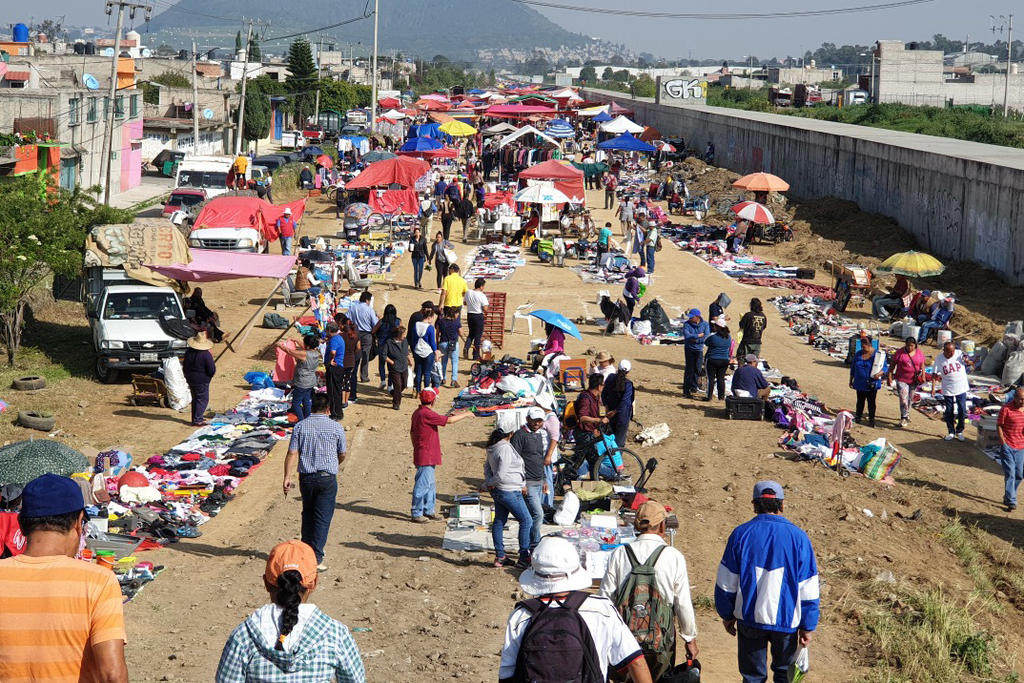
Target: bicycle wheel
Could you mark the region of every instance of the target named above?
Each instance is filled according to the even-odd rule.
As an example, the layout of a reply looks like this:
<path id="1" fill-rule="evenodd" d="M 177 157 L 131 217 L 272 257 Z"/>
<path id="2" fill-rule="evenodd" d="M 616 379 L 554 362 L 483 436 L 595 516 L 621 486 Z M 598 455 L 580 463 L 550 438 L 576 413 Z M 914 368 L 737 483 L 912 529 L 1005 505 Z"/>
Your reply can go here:
<path id="1" fill-rule="evenodd" d="M 624 469 L 618 474 L 622 477 L 627 477 L 630 483 L 634 484 L 638 481 L 643 472 L 644 466 L 643 462 L 637 454 L 626 448 L 615 448 L 608 454 L 613 457 L 618 456 L 622 463 Z"/>

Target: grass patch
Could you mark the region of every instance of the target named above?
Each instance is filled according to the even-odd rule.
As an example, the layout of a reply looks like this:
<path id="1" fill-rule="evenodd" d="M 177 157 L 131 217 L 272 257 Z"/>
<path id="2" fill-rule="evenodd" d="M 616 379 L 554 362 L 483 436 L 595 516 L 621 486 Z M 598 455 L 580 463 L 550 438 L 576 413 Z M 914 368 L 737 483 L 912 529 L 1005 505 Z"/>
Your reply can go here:
<path id="1" fill-rule="evenodd" d="M 697 610 L 715 611 L 714 602 L 712 597 L 704 595 L 699 596 L 694 596 L 692 600 L 694 608 Z"/>
<path id="2" fill-rule="evenodd" d="M 940 535 L 941 540 L 950 548 L 960 561 L 967 573 L 973 579 L 977 591 L 990 595 L 995 590 L 986 565 L 986 559 L 976 546 L 974 530 L 965 527 L 959 518 L 955 518 L 943 528 Z"/>
<path id="3" fill-rule="evenodd" d="M 963 606 L 957 604 L 940 590 L 918 593 L 907 590 L 899 590 L 883 595 L 877 595 L 875 604 L 864 616 L 862 625 L 874 640 L 877 662 L 872 672 L 860 680 L 864 683 L 947 683 L 988 680 L 1016 680 L 1015 676 L 999 679 L 991 678 L 994 668 L 995 649 L 992 636 L 976 626 L 970 610 L 971 604 Z M 865 590 L 877 593 L 887 588 L 867 583 Z"/>

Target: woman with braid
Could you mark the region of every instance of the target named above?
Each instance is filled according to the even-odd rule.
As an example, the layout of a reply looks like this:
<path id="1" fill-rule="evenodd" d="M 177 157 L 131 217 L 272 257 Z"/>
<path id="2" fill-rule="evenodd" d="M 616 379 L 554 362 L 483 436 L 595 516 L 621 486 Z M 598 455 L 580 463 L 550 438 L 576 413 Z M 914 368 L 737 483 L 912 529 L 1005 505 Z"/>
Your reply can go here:
<path id="1" fill-rule="evenodd" d="M 334 680 L 338 683 L 365 683 L 365 673 L 359 652 L 346 626 L 328 616 L 307 600 L 317 585 L 317 561 L 312 548 L 297 539 L 275 545 L 268 558 L 263 582 L 272 601 L 257 610 L 232 632 L 223 650 L 215 679 L 217 683 L 316 683 Z"/>

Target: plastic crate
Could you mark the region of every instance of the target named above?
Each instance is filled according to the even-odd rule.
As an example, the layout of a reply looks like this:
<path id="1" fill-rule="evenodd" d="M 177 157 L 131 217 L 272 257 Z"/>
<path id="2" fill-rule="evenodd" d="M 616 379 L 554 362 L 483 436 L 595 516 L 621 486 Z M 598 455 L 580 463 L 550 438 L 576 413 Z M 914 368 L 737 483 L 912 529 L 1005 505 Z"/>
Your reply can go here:
<path id="1" fill-rule="evenodd" d="M 730 396 L 726 396 L 726 413 L 728 419 L 762 421 L 764 417 L 765 408 L 763 399 L 751 398 L 741 398 Z"/>

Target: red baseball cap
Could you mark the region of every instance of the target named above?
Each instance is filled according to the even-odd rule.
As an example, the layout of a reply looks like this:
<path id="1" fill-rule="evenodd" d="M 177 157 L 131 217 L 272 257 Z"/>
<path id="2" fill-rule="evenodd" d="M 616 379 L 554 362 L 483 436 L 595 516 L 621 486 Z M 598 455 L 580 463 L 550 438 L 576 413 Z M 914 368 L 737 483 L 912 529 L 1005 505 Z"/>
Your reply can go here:
<path id="1" fill-rule="evenodd" d="M 419 397 L 421 404 L 430 404 L 434 402 L 438 394 L 437 391 L 431 388 L 427 388 L 422 390 L 419 394 Z"/>

